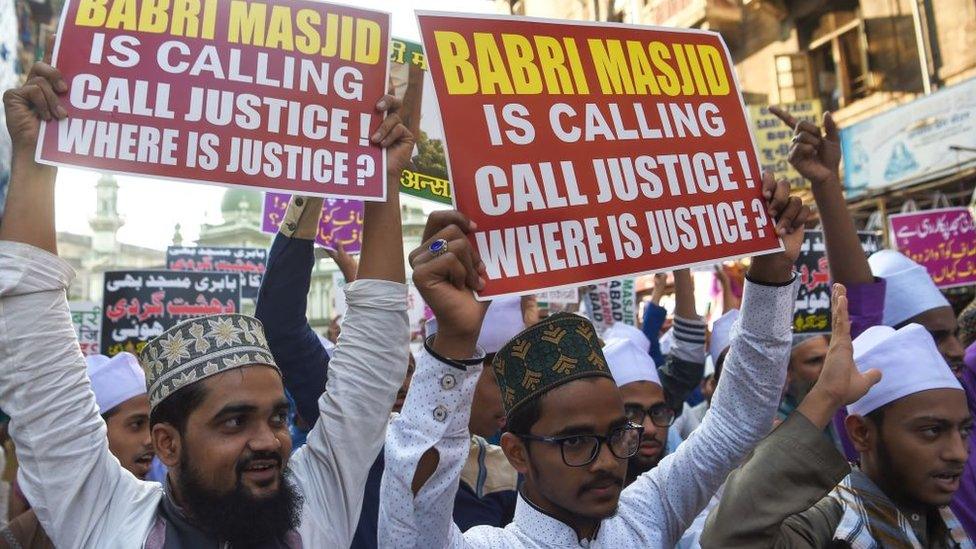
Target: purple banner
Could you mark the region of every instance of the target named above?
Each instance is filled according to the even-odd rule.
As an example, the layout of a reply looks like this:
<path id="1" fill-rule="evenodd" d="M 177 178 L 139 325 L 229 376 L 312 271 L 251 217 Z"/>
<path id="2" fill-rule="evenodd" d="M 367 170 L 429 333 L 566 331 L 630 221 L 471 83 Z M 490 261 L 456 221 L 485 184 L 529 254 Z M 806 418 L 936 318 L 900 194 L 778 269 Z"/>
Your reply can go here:
<path id="1" fill-rule="evenodd" d="M 364 205 L 362 201 L 324 198 L 323 207 L 316 243 L 323 247 L 333 249 L 340 247 L 348 254 L 359 254 L 361 247 Z M 262 221 L 262 231 L 269 233 L 276 233 L 283 219 L 291 196 L 283 193 L 266 193 Z"/>
<path id="2" fill-rule="evenodd" d="M 945 288 L 968 285 L 976 283 L 976 229 L 971 211 L 964 207 L 953 207 L 940 209 L 891 215 L 889 219 L 893 244 L 899 251 L 925 267 L 938 287 Z"/>

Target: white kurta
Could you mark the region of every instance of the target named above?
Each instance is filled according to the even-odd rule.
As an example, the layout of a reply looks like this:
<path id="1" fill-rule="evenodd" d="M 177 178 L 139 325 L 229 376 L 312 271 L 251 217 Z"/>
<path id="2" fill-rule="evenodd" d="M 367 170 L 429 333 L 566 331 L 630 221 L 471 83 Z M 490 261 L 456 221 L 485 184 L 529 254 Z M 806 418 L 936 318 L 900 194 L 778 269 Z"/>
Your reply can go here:
<path id="1" fill-rule="evenodd" d="M 10 433 L 18 448 L 20 485 L 45 530 L 58 548 L 141 548 L 154 521 L 162 492 L 160 484 L 138 480 L 122 467 L 108 449 L 105 424 L 100 417 L 73 330 L 65 293 L 75 273 L 65 261 L 43 250 L 14 242 L 0 242 L 0 406 L 11 416 Z M 405 284 L 364 279 L 347 286 L 348 311 L 339 344 L 330 365 L 326 392 L 319 400 L 320 417 L 305 446 L 292 456 L 288 465 L 305 500 L 299 529 L 305 548 L 348 547 L 356 528 L 369 469 L 382 446 L 389 412 L 406 371 L 408 347 L 407 293 Z"/>
<path id="2" fill-rule="evenodd" d="M 459 477 L 468 449 L 468 422 L 472 396 L 481 367 L 471 367 L 464 371 L 440 362 L 426 354 L 421 355 L 402 414 L 392 422 L 387 434 L 386 467 L 382 483 L 379 539 L 381 547 L 451 548 L 672 547 L 730 472 L 771 429 L 784 382 L 791 343 L 791 323 L 797 284 L 777 287 L 746 283 L 741 315 L 711 410 L 700 426 L 674 453 L 665 457 L 657 467 L 644 474 L 622 492 L 617 515 L 603 521 L 594 540 L 579 541 L 571 527 L 539 511 L 520 497 L 512 524 L 505 528 L 475 527 L 462 534 L 452 521 L 452 510 Z M 421 456 L 432 446 L 440 452 L 438 468 L 414 498 L 410 485 Z"/>

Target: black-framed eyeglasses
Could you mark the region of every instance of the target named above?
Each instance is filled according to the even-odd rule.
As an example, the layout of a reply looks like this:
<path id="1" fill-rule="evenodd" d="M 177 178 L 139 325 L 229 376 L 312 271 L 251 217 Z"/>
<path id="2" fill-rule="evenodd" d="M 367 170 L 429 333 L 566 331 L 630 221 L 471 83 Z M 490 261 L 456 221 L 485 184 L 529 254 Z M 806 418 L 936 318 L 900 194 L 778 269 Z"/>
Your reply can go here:
<path id="1" fill-rule="evenodd" d="M 519 438 L 559 445 L 564 463 L 571 467 L 580 467 L 588 465 L 595 460 L 599 453 L 603 444 L 607 445 L 613 455 L 619 459 L 627 459 L 634 456 L 638 451 L 642 440 L 643 426 L 630 423 L 612 430 L 607 436 L 595 435 L 569 435 L 553 437 L 547 437 L 528 434 L 518 434 Z"/>
<path id="2" fill-rule="evenodd" d="M 665 403 L 658 403 L 646 409 L 637 404 L 625 404 L 625 414 L 628 420 L 633 423 L 639 425 L 643 425 L 645 418 L 649 416 L 654 425 L 660 427 L 669 427 L 675 422 L 675 413 L 673 409 Z"/>

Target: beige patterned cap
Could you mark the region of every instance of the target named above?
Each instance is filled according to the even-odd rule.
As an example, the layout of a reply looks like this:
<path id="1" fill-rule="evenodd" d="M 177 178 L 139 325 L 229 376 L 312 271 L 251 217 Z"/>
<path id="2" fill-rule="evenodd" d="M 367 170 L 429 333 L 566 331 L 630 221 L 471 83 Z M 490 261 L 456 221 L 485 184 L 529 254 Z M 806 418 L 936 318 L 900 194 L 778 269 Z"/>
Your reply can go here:
<path id="1" fill-rule="evenodd" d="M 148 342 L 140 354 L 140 361 L 146 371 L 147 390 L 150 400 L 150 409 L 154 408 L 167 397 L 181 388 L 222 372 L 251 365 L 263 365 L 278 369 L 267 343 L 261 322 L 252 317 L 239 314 L 223 314 L 201 317 L 181 322 Z"/>

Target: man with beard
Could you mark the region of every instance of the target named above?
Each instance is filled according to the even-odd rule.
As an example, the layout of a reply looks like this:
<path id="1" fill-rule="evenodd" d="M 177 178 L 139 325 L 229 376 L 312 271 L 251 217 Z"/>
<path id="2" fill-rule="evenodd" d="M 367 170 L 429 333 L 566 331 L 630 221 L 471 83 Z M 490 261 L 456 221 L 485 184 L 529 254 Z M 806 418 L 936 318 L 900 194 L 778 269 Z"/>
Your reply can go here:
<path id="1" fill-rule="evenodd" d="M 839 131 L 830 113 L 824 115 L 823 128 L 806 121 L 800 122 L 782 110 L 772 107 L 771 111 L 795 131 L 789 161 L 809 181 L 821 218 L 830 222 L 824 224 L 824 234 L 832 281 L 846 285 L 849 297 L 852 334 L 856 337 L 869 327 L 883 324 L 897 328 L 915 322 L 929 331 L 946 361 L 960 379 L 968 401 L 970 413 L 976 412 L 976 373 L 963 366 L 964 349 L 958 337 L 958 323 L 948 302 L 935 285 L 924 268 L 894 250 L 881 250 L 865 260 L 852 216 L 848 210 L 839 173 L 841 154 Z M 976 461 L 966 463 L 961 488 L 952 502 L 952 509 L 971 537 L 976 537 Z M 841 409 L 833 423 L 849 459 L 853 459 L 857 454 L 845 431 L 845 412 Z M 970 445 L 976 445 L 976 439 L 970 439 Z"/>
<path id="2" fill-rule="evenodd" d="M 592 323 L 574 314 L 556 314 L 522 332 L 495 355 L 492 365 L 505 405 L 507 426 L 500 443 L 509 462 L 524 476 L 513 522 L 504 529 L 482 526 L 463 533 L 451 521 L 451 506 L 468 448 L 467 424 L 472 394 L 485 355 L 476 344 L 485 307 L 472 293 L 483 287 L 484 266 L 467 237 L 475 228 L 463 215 L 449 212 L 429 218 L 422 246 L 411 253 L 414 282 L 437 317 L 440 331 L 418 359 L 418 368 L 402 414 L 389 427 L 381 501 L 380 540 L 381 547 L 562 547 L 584 545 L 591 547 L 671 547 L 729 472 L 770 429 L 785 378 L 796 277 L 792 271 L 809 213 L 784 183 L 765 176 L 762 189 L 785 245 L 784 251 L 752 259 L 738 329 L 725 364 L 724 381 L 714 397 L 712 410 L 697 433 L 658 465 L 624 489 L 627 460 L 639 451 L 642 427 L 628 422 L 619 390 L 612 379 Z"/>
<path id="3" fill-rule="evenodd" d="M 665 402 L 671 409 L 674 417 L 680 416 L 686 405 L 685 401 L 700 384 L 705 368 L 705 324 L 695 310 L 694 284 L 689 269 L 674 270 L 675 303 L 673 323 L 670 331 L 672 343 L 665 354 L 658 353 L 661 361 L 657 371 Z M 644 352 L 649 353 L 656 365 L 658 362 L 646 329 L 642 330 L 617 321 L 603 333 L 603 338 L 607 343 L 615 339 L 628 339 Z M 645 321 L 652 320 L 655 315 L 645 315 Z M 650 302 L 649 307 L 656 306 Z M 657 330 L 652 328 L 651 333 Z M 662 278 L 658 277 L 656 283 Z"/>
<path id="4" fill-rule="evenodd" d="M 100 415 L 105 422 L 109 451 L 118 459 L 120 464 L 138 479 L 145 479 L 154 456 L 149 427 L 149 400 L 146 391 L 145 375 L 135 356 L 125 351 L 110 358 L 100 354 L 86 357 L 87 371 Z M 0 547 L 41 549 L 55 547 L 38 522 L 36 513 L 31 509 L 21 514 L 0 531 Z M 26 508 L 30 508 L 30 502 L 25 502 Z"/>
<path id="5" fill-rule="evenodd" d="M 817 382 L 829 348 L 829 341 L 825 335 L 794 335 L 793 342 L 787 374 L 787 383 L 785 392 L 779 408 L 778 419 L 783 422 L 793 413 Z M 835 427 L 831 424 L 825 428 L 825 435 L 840 449 L 844 448 Z"/>
<path id="6" fill-rule="evenodd" d="M 689 269 L 674 271 L 675 295 L 675 311 L 673 327 L 673 343 L 662 368 L 658 369 L 646 345 L 647 339 L 640 330 L 618 323 L 605 332 L 606 345 L 604 351 L 612 374 L 621 392 L 628 421 L 644 427 L 643 439 L 639 452 L 630 459 L 626 485 L 630 484 L 640 475 L 656 466 L 665 456 L 670 448 L 669 431 L 677 416 L 685 406 L 684 401 L 699 383 L 704 369 L 705 324 L 695 311 L 694 288 Z M 634 334 L 642 337 L 621 338 L 620 334 Z"/>
<path id="7" fill-rule="evenodd" d="M 665 455 L 668 441 L 668 431 L 674 420 L 674 410 L 666 403 L 662 386 L 652 357 L 627 340 L 614 340 L 607 343 L 603 350 L 608 366 L 622 398 L 626 417 L 631 424 L 643 426 L 643 437 L 638 452 L 629 460 L 625 485 L 630 485 L 642 474 L 654 468 Z"/>
<path id="8" fill-rule="evenodd" d="M 929 548 L 972 547 L 972 542 L 948 506 L 959 487 L 973 422 L 963 389 L 940 353 L 929 332 L 916 323 L 897 330 L 883 325 L 868 329 L 851 344 L 849 336 L 833 344 L 821 379 L 829 375 L 833 359 L 855 363 L 863 376 L 860 384 L 879 382 L 848 406 L 847 429 L 860 455 L 860 467 L 852 470 L 842 455 L 818 433 L 847 398 L 812 390 L 794 415 L 758 447 L 751 459 L 730 477 L 721 502 L 709 518 L 703 538 L 703 547 L 904 547 Z"/>
<path id="9" fill-rule="evenodd" d="M 313 547 L 347 547 L 357 522 L 367 472 L 383 442 L 388 411 L 405 372 L 408 348 L 405 275 L 401 241 L 389 237 L 402 231 L 396 190 L 400 171 L 412 151 L 412 137 L 396 116 L 397 101 L 388 96 L 377 101 L 377 112 L 387 114 L 372 142 L 387 149 L 388 201 L 367 203 L 360 280 L 347 288 L 348 312 L 340 345 L 331 364 L 332 372 L 318 406 L 322 416 L 302 449 L 289 457 L 288 406 L 282 382 L 258 321 L 244 315 L 220 315 L 183 322 L 149 343 L 141 353 L 148 384 L 151 435 L 157 454 L 169 469 L 166 485 L 140 481 L 124 470 L 110 452 L 70 320 L 65 291 L 74 275 L 71 267 L 57 256 L 54 210 L 55 168 L 34 162 L 40 120 L 60 120 L 68 116 L 59 99 L 69 88 L 57 70 L 45 63 L 36 63 L 24 86 L 5 93 L 6 120 L 15 147 L 8 201 L 0 231 L 0 306 L 4 320 L 0 335 L 0 400 L 13 419 L 10 432 L 18 447 L 21 486 L 48 535 L 57 547 Z"/>

